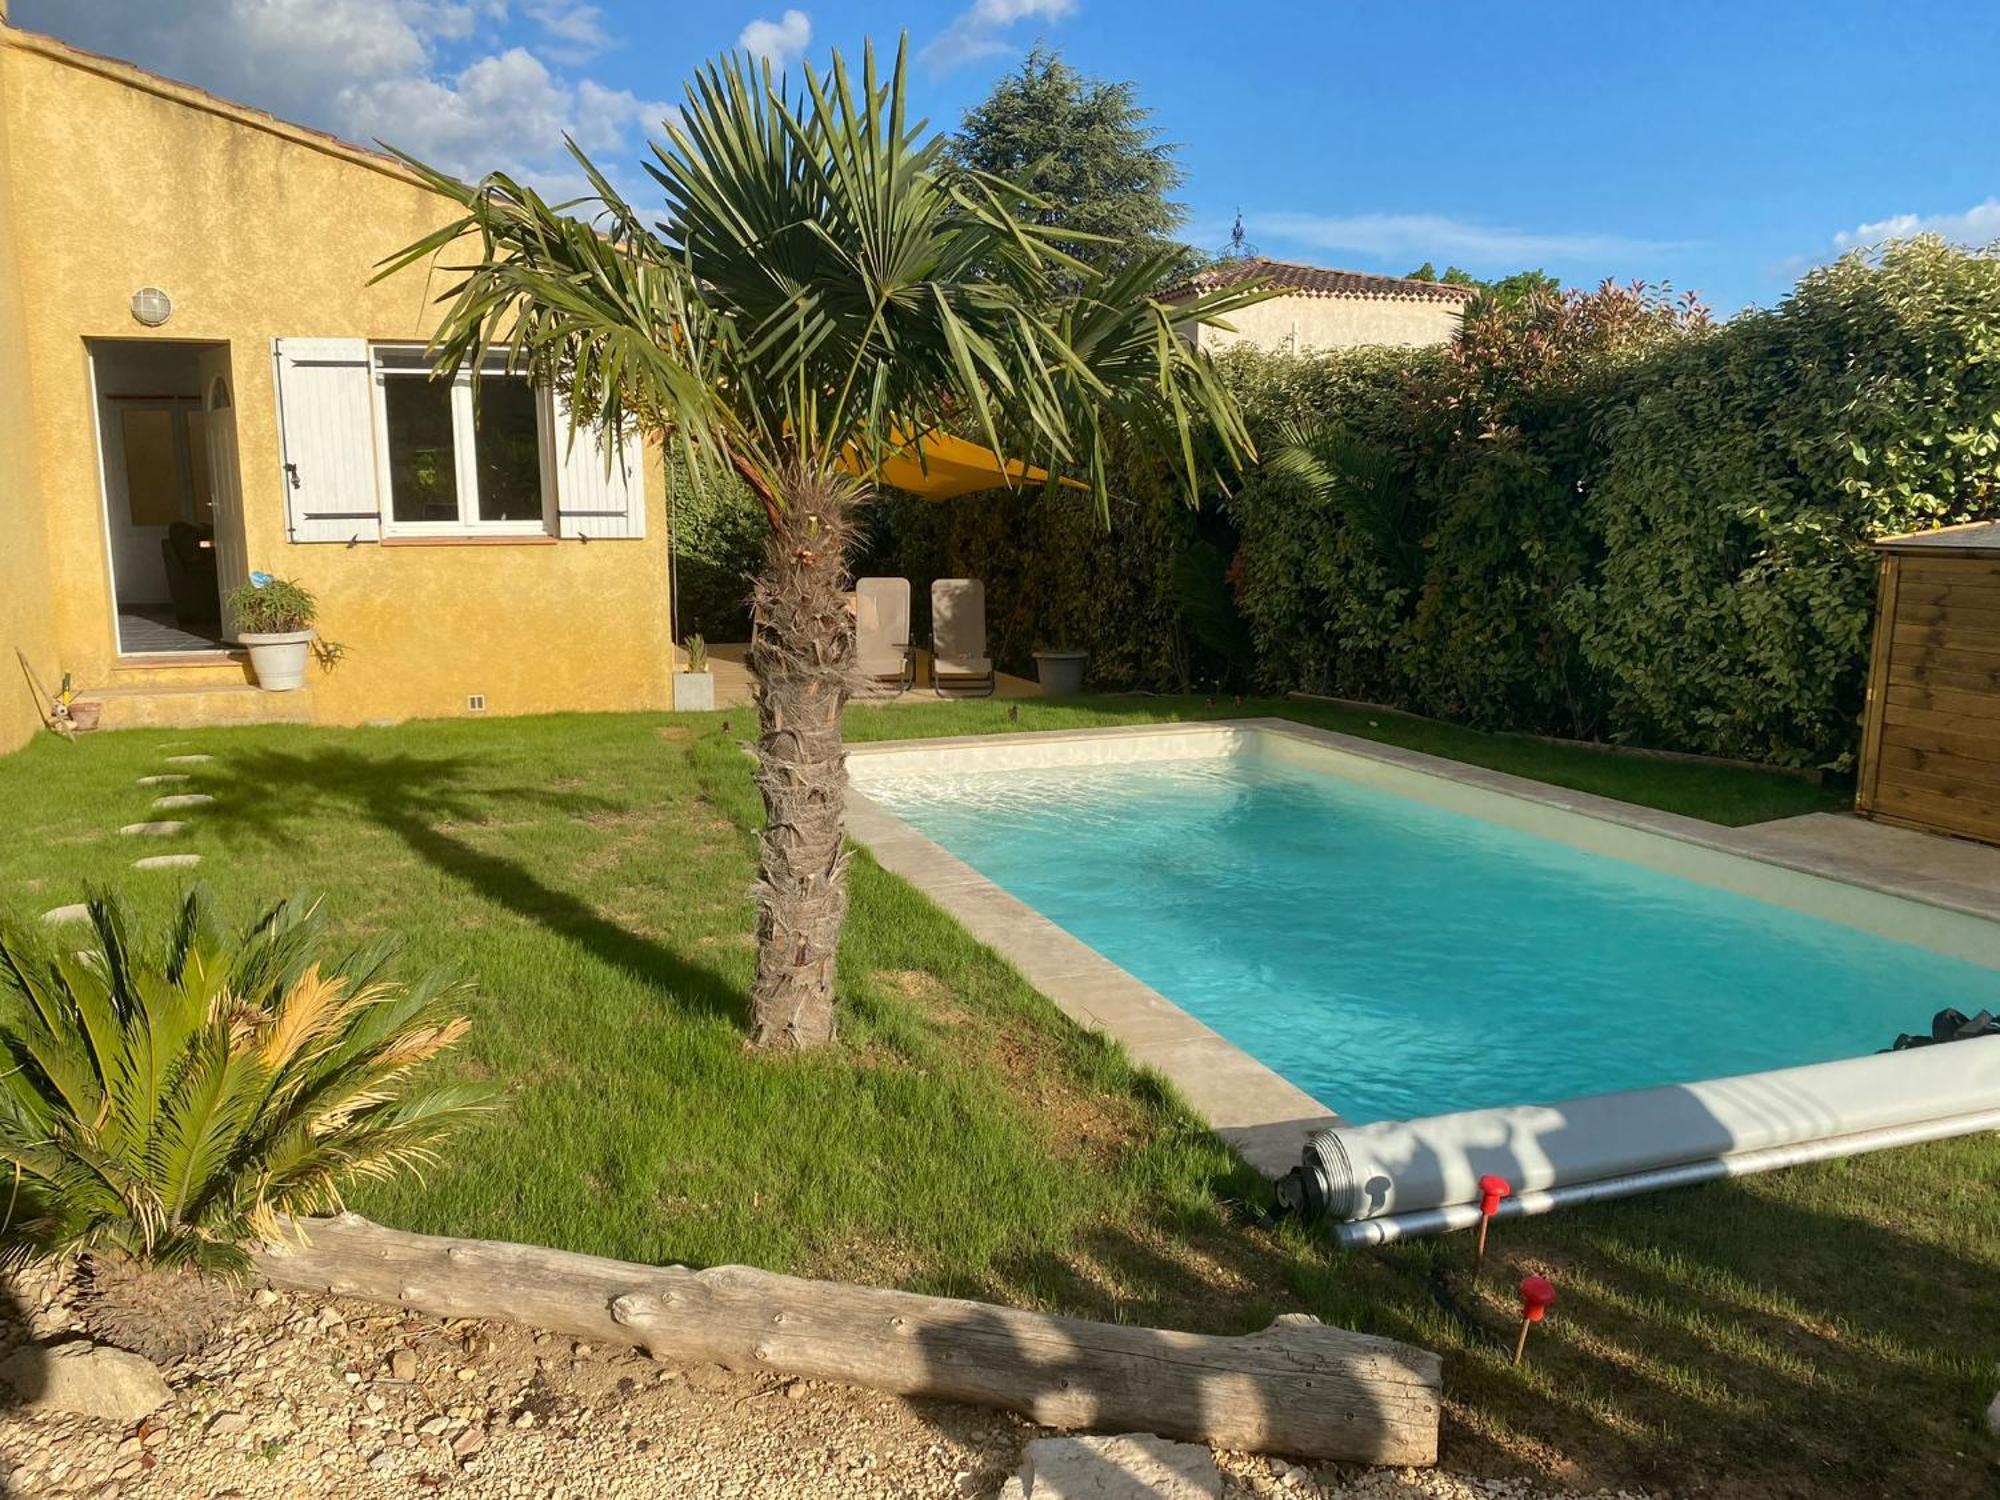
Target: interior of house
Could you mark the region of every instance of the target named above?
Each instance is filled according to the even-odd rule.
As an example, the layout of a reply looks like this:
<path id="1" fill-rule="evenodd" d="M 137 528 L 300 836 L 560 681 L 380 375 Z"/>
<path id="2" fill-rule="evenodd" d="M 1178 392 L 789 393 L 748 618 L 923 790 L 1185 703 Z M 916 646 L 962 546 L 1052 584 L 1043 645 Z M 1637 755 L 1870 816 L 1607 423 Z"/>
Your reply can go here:
<path id="1" fill-rule="evenodd" d="M 231 422 L 227 345 L 131 340 L 93 340 L 89 347 L 96 392 L 106 531 L 122 656 L 213 651 L 224 648 L 223 593 L 217 535 L 217 424 Z M 222 445 L 233 453 L 233 427 Z"/>

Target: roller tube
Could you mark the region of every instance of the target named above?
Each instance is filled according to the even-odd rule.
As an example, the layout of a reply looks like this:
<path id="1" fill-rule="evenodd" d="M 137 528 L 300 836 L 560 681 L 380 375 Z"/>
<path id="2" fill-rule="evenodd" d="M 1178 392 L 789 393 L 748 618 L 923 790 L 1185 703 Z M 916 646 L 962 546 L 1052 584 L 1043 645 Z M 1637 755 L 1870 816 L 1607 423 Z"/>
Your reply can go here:
<path id="1" fill-rule="evenodd" d="M 1995 1127 L 2000 1118 L 2000 1036 L 1717 1080 L 1578 1098 L 1544 1106 L 1517 1106 L 1322 1131 L 1307 1144 L 1303 1165 L 1280 1185 L 1281 1199 L 1306 1217 L 1334 1219 L 1344 1243 L 1367 1243 L 1477 1222 L 1479 1176 L 1497 1172 L 1517 1188 L 1505 1213 L 1541 1212 L 1564 1203 L 1625 1194 Z M 1379 1233 L 1360 1226 L 1382 1222 Z"/>

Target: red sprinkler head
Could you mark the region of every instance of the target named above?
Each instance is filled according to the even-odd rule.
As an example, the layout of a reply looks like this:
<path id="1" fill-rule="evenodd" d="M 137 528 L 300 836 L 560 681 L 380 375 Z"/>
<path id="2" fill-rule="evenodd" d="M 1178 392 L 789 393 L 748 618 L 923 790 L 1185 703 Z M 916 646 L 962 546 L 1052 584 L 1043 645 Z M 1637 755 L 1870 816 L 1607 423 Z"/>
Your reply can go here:
<path id="1" fill-rule="evenodd" d="M 1506 1179 L 1494 1174 L 1486 1174 L 1479 1179 L 1480 1203 L 1480 1216 L 1473 1271 L 1475 1279 L 1479 1276 L 1486 1250 L 1488 1225 L 1503 1199 L 1511 1194 L 1511 1186 Z"/>
<path id="2" fill-rule="evenodd" d="M 1556 1291 L 1551 1282 L 1539 1275 L 1530 1275 L 1521 1282 L 1519 1290 L 1522 1304 L 1522 1316 L 1527 1322 L 1536 1323 L 1542 1321 L 1548 1308 L 1556 1299 Z"/>
<path id="3" fill-rule="evenodd" d="M 1548 1308 L 1556 1298 L 1555 1288 L 1547 1279 L 1538 1275 L 1530 1275 L 1521 1281 L 1519 1289 L 1522 1307 L 1522 1320 L 1513 1359 L 1514 1365 L 1520 1365 L 1524 1355 L 1530 1327 L 1542 1321 Z"/>

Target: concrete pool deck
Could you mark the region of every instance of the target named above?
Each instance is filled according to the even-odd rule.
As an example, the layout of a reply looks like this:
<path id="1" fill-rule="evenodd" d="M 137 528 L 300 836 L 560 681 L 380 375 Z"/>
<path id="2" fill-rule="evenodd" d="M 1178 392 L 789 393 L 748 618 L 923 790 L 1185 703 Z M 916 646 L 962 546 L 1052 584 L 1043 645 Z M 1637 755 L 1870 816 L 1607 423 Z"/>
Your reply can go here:
<path id="1" fill-rule="evenodd" d="M 1259 746 L 1286 755 L 1334 751 L 1408 792 L 1447 802 L 1476 797 L 1484 815 L 1583 847 L 1989 963 L 2000 961 L 2000 876 L 2000 850 L 1833 814 L 1814 814 L 1734 829 L 1281 719 L 1267 718 L 880 742 L 849 746 L 850 766 L 895 756 L 901 769 L 938 770 L 982 766 L 1107 763 L 1187 753 L 1224 753 L 1255 735 Z M 1133 1060 L 1162 1074 L 1250 1165 L 1272 1176 L 1294 1167 L 1309 1134 L 1343 1122 L 1337 1114 L 947 851 L 850 783 L 847 802 L 850 833 L 884 868 L 910 881 L 1005 959 L 1075 1022 L 1119 1040 Z"/>

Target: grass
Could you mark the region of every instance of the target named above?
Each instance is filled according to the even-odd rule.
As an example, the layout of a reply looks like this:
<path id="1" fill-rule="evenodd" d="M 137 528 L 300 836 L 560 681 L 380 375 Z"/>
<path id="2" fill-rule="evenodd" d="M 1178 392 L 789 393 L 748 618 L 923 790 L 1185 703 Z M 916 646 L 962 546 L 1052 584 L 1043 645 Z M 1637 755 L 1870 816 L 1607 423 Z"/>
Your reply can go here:
<path id="1" fill-rule="evenodd" d="M 1055 1010 L 913 890 L 858 856 L 841 965 L 843 1040 L 823 1057 L 771 1063 L 741 1045 L 757 803 L 737 743 L 749 717 L 726 714 L 440 722 L 351 731 L 271 727 L 41 741 L 0 764 L 0 902 L 31 913 L 113 882 L 162 911 L 179 881 L 128 871 L 138 843 L 112 831 L 145 815 L 149 792 L 133 784 L 180 744 L 218 757 L 189 771 L 218 798 L 174 845 L 205 854 L 201 876 L 239 913 L 301 887 L 323 892 L 339 929 L 405 933 L 408 967 L 446 966 L 477 979 L 476 1028 L 457 1066 L 506 1084 L 507 1108 L 461 1141 L 431 1182 L 358 1194 L 361 1211 L 410 1228 L 518 1239 L 649 1261 L 739 1262 L 1168 1325 L 1239 1332 L 1295 1308 L 1438 1348 L 1447 1357 L 1447 1462 L 1465 1468 L 1757 1496 L 1990 1495 L 2000 1450 L 1979 1428 L 2000 1355 L 2000 1144 L 1992 1137 L 1890 1153 L 1502 1226 L 1483 1286 L 1468 1282 L 1464 1236 L 1342 1256 L 1307 1234 L 1255 1230 L 1231 1208 L 1259 1186 L 1159 1085 Z M 1272 712 L 1726 823 L 1825 808 L 1834 795 L 1792 778 L 1604 755 L 1323 706 L 1118 699 L 856 708 L 851 737 L 883 738 Z M 1529 1268 L 1555 1275 L 1563 1298 L 1526 1368 L 1512 1369 L 1508 1286 Z"/>

